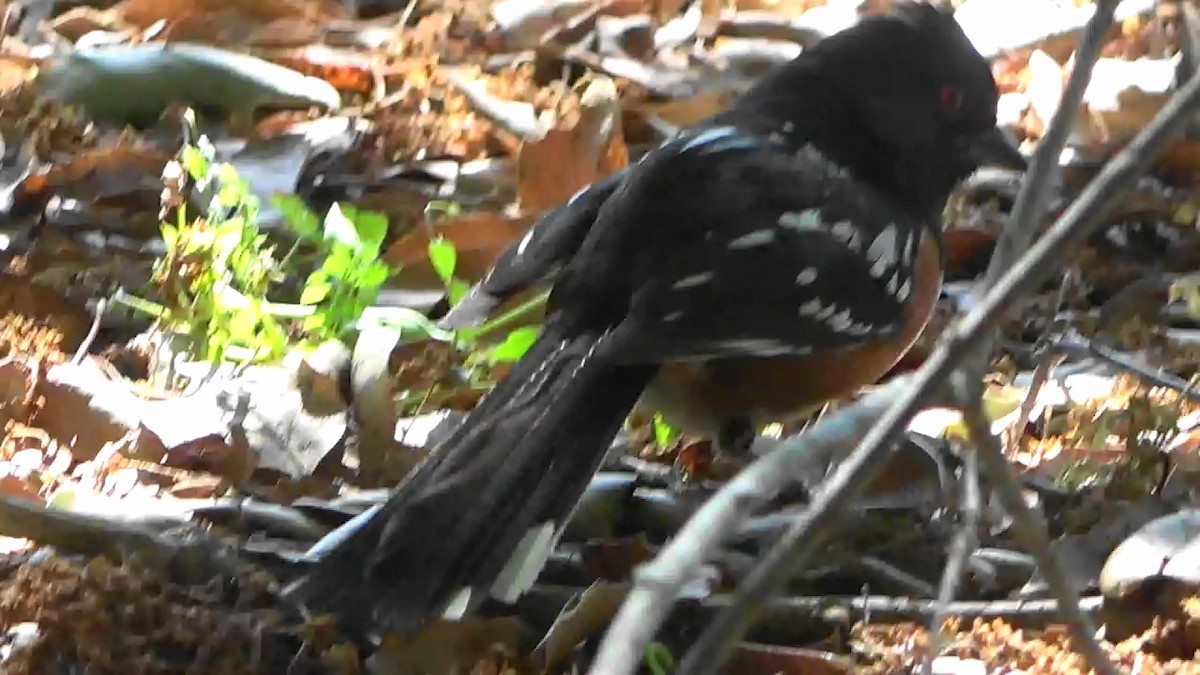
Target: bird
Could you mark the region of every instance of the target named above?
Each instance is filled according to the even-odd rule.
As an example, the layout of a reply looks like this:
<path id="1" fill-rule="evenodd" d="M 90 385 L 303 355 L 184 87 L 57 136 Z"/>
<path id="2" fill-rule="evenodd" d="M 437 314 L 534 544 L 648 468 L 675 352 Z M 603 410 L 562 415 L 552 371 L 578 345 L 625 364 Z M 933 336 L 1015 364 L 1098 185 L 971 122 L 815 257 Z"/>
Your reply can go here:
<path id="1" fill-rule="evenodd" d="M 877 381 L 907 352 L 932 313 L 942 282 L 941 213 L 956 186 L 983 164 L 1025 169 L 1025 159 L 996 123 L 997 88 L 989 66 L 948 11 L 926 3 L 903 0 L 825 39 L 760 78 L 728 107 L 668 138 L 628 166 L 585 187 L 540 218 L 442 320 L 449 327 L 476 324 L 507 298 L 542 283 L 551 286 L 539 338 L 470 413 L 404 478 L 387 502 L 356 519 L 288 591 L 290 599 L 335 613 L 344 624 L 409 634 L 435 618 L 459 619 L 474 614 L 489 597 L 510 604 L 533 584 L 577 502 L 634 407 L 656 408 L 675 426 L 734 444 L 762 425 L 804 412 Z"/>

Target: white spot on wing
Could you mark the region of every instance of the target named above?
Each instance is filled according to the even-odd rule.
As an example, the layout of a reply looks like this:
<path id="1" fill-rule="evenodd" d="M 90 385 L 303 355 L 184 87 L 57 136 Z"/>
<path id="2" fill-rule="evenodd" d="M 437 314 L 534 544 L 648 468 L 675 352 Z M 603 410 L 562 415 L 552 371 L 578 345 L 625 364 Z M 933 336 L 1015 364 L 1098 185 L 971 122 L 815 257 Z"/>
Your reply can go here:
<path id="1" fill-rule="evenodd" d="M 464 617 L 469 607 L 472 591 L 471 587 L 462 587 L 452 598 L 443 611 L 442 616 L 443 620 L 458 621 Z"/>
<path id="2" fill-rule="evenodd" d="M 508 604 L 512 604 L 531 587 L 544 567 L 554 548 L 558 535 L 554 521 L 548 521 L 529 529 L 524 535 L 494 582 L 490 590 L 490 596 Z"/>
<path id="3" fill-rule="evenodd" d="M 535 230 L 532 229 L 525 234 L 519 244 L 516 252 L 518 256 L 522 255 L 534 236 Z"/>
<path id="4" fill-rule="evenodd" d="M 775 233 L 773 230 L 765 229 L 751 232 L 731 240 L 728 244 L 728 248 L 733 249 L 746 249 L 765 245 L 771 243 L 775 237 Z"/>
<path id="5" fill-rule="evenodd" d="M 700 133 L 683 145 L 682 150 L 686 151 L 726 138 L 736 135 L 739 131 L 735 128 L 730 126 L 723 126 L 706 130 Z"/>
<path id="6" fill-rule="evenodd" d="M 746 338 L 725 340 L 720 343 L 721 347 L 757 355 L 776 355 L 788 353 L 793 350 L 786 344 L 772 339 L 761 339 Z"/>
<path id="7" fill-rule="evenodd" d="M 846 169 L 828 159 L 827 157 L 811 144 L 807 144 L 801 148 L 797 155 L 799 159 L 817 164 L 823 169 L 828 177 L 835 178 L 841 178 L 846 177 L 850 174 Z"/>
<path id="8" fill-rule="evenodd" d="M 897 299 L 902 302 L 907 300 L 911 292 L 911 279 L 906 279 L 904 283 L 901 285 L 896 294 Z"/>
<path id="9" fill-rule="evenodd" d="M 802 316 L 814 316 L 821 310 L 822 306 L 820 298 L 814 298 L 808 302 L 801 305 L 800 304 L 799 311 Z"/>
<path id="10" fill-rule="evenodd" d="M 779 225 L 783 227 L 800 231 L 809 231 L 822 229 L 823 225 L 820 215 L 820 211 L 814 208 L 798 212 L 786 212 L 781 215 L 778 220 Z"/>
<path id="11" fill-rule="evenodd" d="M 893 225 L 888 225 L 872 242 L 866 252 L 869 260 L 874 261 L 883 261 L 885 267 L 891 266 L 896 260 L 897 228 Z"/>
<path id="12" fill-rule="evenodd" d="M 818 277 L 818 270 L 814 267 L 806 267 L 800 272 L 796 278 L 796 283 L 800 285 L 807 285 L 813 283 Z"/>
<path id="13" fill-rule="evenodd" d="M 666 314 L 663 318 L 663 322 L 672 322 L 676 321 L 684 316 L 684 312 L 680 311 L 677 311 Z"/>
<path id="14" fill-rule="evenodd" d="M 698 286 L 705 284 L 712 280 L 715 275 L 711 272 L 704 272 L 681 278 L 672 285 L 672 289 L 681 290 Z"/>
<path id="15" fill-rule="evenodd" d="M 843 220 L 833 224 L 830 228 L 831 234 L 850 249 L 857 252 L 860 248 L 860 244 L 861 238 L 858 230 L 849 220 Z"/>
<path id="16" fill-rule="evenodd" d="M 841 312 L 829 318 L 827 322 L 830 328 L 838 332 L 844 332 L 852 325 L 850 309 L 846 309 Z"/>
<path id="17" fill-rule="evenodd" d="M 889 266 L 886 260 L 881 258 L 872 265 L 869 271 L 872 276 L 877 279 L 882 279 L 882 278 L 889 268 Z"/>
<path id="18" fill-rule="evenodd" d="M 825 307 L 815 315 L 815 319 L 816 318 L 823 321 L 831 317 L 837 310 L 837 304 L 832 304 Z"/>
<path id="19" fill-rule="evenodd" d="M 893 295 L 897 293 L 899 274 L 899 272 L 895 272 L 889 280 L 886 287 L 888 292 Z"/>

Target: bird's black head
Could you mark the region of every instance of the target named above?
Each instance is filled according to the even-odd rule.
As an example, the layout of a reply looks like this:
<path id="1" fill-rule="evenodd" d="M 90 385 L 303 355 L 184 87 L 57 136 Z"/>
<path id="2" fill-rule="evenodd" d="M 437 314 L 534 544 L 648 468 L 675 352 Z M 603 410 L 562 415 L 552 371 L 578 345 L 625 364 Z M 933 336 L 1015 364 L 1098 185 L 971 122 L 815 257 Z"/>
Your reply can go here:
<path id="1" fill-rule="evenodd" d="M 890 13 L 868 16 L 854 26 L 829 37 L 759 83 L 740 103 L 744 110 L 769 109 L 769 116 L 789 120 L 800 133 L 797 142 L 812 142 L 859 177 L 891 193 L 916 208 L 939 211 L 956 184 L 984 163 L 1024 169 L 1024 159 L 996 127 L 997 89 L 989 64 L 975 49 L 951 13 L 922 2 L 897 2 Z"/>
<path id="2" fill-rule="evenodd" d="M 984 163 L 1024 168 L 1024 160 L 996 127 L 998 92 L 989 64 L 975 49 L 950 12 L 922 2 L 900 2 L 891 13 L 872 16 L 819 44 L 810 54 L 823 65 L 830 86 L 838 91 L 855 121 L 867 131 L 871 141 L 860 149 L 865 155 L 857 160 L 872 163 L 892 175 L 879 177 L 938 211 L 955 185 Z"/>

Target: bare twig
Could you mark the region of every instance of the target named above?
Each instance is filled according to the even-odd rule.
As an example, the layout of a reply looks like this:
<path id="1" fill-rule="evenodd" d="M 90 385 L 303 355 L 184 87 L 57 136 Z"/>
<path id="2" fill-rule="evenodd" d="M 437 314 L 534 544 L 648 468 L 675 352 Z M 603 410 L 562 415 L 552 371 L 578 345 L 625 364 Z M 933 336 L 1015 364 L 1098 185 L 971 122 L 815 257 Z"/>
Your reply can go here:
<path id="1" fill-rule="evenodd" d="M 979 483 L 979 469 L 976 453 L 966 453 L 964 457 L 962 484 L 963 490 L 959 529 L 952 542 L 940 585 L 935 612 L 929 622 L 929 634 L 936 648 L 944 641 L 941 631 L 941 625 L 950 604 L 954 599 L 968 558 L 978 546 L 978 529 L 981 511 L 981 499 Z M 932 674 L 932 655 L 941 650 L 934 648 L 924 665 L 926 675 Z"/>
<path id="2" fill-rule="evenodd" d="M 1160 111 L 1158 115 L 1101 171 L 1042 238 L 1002 276 L 994 288 L 958 324 L 948 329 L 942 341 L 914 376 L 909 386 L 816 494 L 808 512 L 800 516 L 765 559 L 763 565 L 745 580 L 738 601 L 701 636 L 697 648 L 681 663 L 682 672 L 706 674 L 719 667 L 731 648 L 727 636 L 742 634 L 751 611 L 798 566 L 806 562 L 827 535 L 828 529 L 843 504 L 857 496 L 877 465 L 873 456 L 890 446 L 911 417 L 939 388 L 962 358 L 977 352 L 979 343 L 1014 300 L 1043 282 L 1056 268 L 1053 263 L 1076 242 L 1101 225 L 1099 217 L 1145 171 L 1161 144 L 1178 132 L 1200 100 L 1200 77 L 1193 77 Z M 625 651 L 605 639 L 597 663 L 604 667 L 594 673 L 629 673 L 622 659 L 613 659 L 615 651 Z M 624 610 L 608 637 L 625 628 L 619 625 Z M 657 602 L 669 603 L 673 598 L 662 596 Z M 641 625 L 652 630 L 656 625 L 645 624 Z"/>
<path id="3" fill-rule="evenodd" d="M 985 335 L 976 351 L 966 357 L 954 379 L 957 397 L 988 481 L 999 491 L 1002 502 L 1014 519 L 1018 536 L 1033 554 L 1044 574 L 1057 577 L 1049 585 L 1068 623 L 1078 649 L 1084 654 L 1093 670 L 1102 675 L 1115 672 L 1103 649 L 1096 641 L 1092 624 L 1077 608 L 1078 596 L 1067 583 L 1060 564 L 1049 546 L 1049 538 L 1042 523 L 1021 497 L 1017 476 L 1005 458 L 1002 447 L 992 435 L 981 406 L 983 391 L 980 382 L 987 369 L 995 342 L 995 335 Z M 1095 3 L 1095 12 L 1082 36 L 1074 58 L 1075 63 L 1058 108 L 1032 159 L 1030 170 L 1021 186 L 1008 224 L 998 242 L 980 293 L 992 291 L 1013 262 L 1026 252 L 1040 225 L 1050 194 L 1050 187 L 1058 178 L 1060 157 L 1114 17 L 1118 0 L 1102 0 Z M 1040 364 L 1030 394 L 1031 399 L 1048 376 L 1052 362 L 1049 358 Z M 1017 429 L 1023 429 L 1029 403 L 1028 399 L 1023 406 Z M 1059 290 L 1061 297 L 1066 282 L 1065 278 Z"/>
<path id="4" fill-rule="evenodd" d="M 891 623 L 910 621 L 923 621 L 940 612 L 970 621 L 978 617 L 986 622 L 999 617 L 1014 625 L 1038 626 L 1052 621 L 1062 614 L 1057 601 L 1050 599 L 1028 599 L 981 601 L 961 601 L 942 606 L 935 600 L 873 595 L 860 595 L 852 597 L 806 596 L 773 597 L 765 604 L 758 619 L 764 627 L 771 627 L 774 632 L 780 629 L 775 624 L 790 626 L 812 625 L 814 618 L 825 616 L 832 610 L 839 610 L 851 621 Z M 701 615 L 726 608 L 733 603 L 733 595 L 717 595 L 703 600 L 696 612 Z M 1088 615 L 1097 615 L 1103 604 L 1103 596 L 1090 596 L 1081 599 L 1077 606 Z"/>
<path id="5" fill-rule="evenodd" d="M 96 303 L 94 313 L 93 320 L 88 332 L 77 348 L 71 360 L 71 363 L 77 365 L 81 363 L 88 353 L 98 334 L 101 322 L 107 309 L 107 300 L 101 297 Z"/>
<path id="6" fill-rule="evenodd" d="M 1019 446 L 1024 436 L 1030 415 L 1035 407 L 1041 392 L 1055 367 L 1064 357 L 1053 350 L 1044 347 L 1050 342 L 1059 322 L 1056 315 L 1065 302 L 1067 293 L 1072 284 L 1073 274 L 1067 272 L 1063 277 L 1055 303 L 1050 309 L 1050 316 L 1037 343 L 1042 349 L 1028 389 L 1018 409 L 1018 413 L 1013 423 L 1007 430 L 1004 444 L 1007 456 L 1015 451 Z"/>
<path id="7" fill-rule="evenodd" d="M 1004 507 L 1013 518 L 1014 527 L 1020 539 L 1035 557 L 1071 633 L 1073 648 L 1083 653 L 1093 671 L 1101 675 L 1114 675 L 1118 672 L 1102 647 L 1095 638 L 1095 630 L 1091 621 L 1080 609 L 1078 596 L 1072 588 L 1060 562 L 1050 547 L 1050 541 L 1044 522 L 1034 514 L 1024 501 L 1019 484 L 997 441 L 990 431 L 990 425 L 981 408 L 981 392 L 977 383 L 976 391 L 964 392 L 963 409 L 964 421 L 986 473 L 997 491 Z"/>
<path id="8" fill-rule="evenodd" d="M 1050 348 L 1064 354 L 1075 356 L 1089 356 L 1109 364 L 1121 370 L 1134 375 L 1150 384 L 1179 392 L 1182 397 L 1193 402 L 1200 402 L 1200 395 L 1188 381 L 1167 372 L 1152 369 L 1150 365 L 1140 360 L 1111 348 L 1094 340 L 1075 333 L 1058 336 L 1050 345 Z"/>
<path id="9" fill-rule="evenodd" d="M 1095 12 L 1082 34 L 1075 56 L 1073 68 L 1056 111 L 1031 158 L 1026 178 L 1022 182 L 1008 223 L 997 242 L 980 294 L 993 287 L 1014 261 L 1025 252 L 1038 229 L 1054 184 L 1060 173 L 1060 157 L 1075 122 L 1076 115 L 1091 79 L 1091 73 L 1098 59 L 1117 4 L 1117 0 L 1101 0 L 1095 3 Z"/>

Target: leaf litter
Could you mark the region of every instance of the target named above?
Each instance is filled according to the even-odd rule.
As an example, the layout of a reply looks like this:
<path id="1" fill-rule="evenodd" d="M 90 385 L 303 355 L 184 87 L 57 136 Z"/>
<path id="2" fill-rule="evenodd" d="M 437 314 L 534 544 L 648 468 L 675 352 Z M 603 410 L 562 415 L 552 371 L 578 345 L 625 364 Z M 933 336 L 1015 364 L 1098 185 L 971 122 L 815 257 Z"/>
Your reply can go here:
<path id="1" fill-rule="evenodd" d="M 856 20 L 858 3 L 811 1 L 406 2 L 126 0 L 106 10 L 81 5 L 42 20 L 9 7 L 0 61 L 4 275 L 0 277 L 0 528 L 6 560 L 0 582 L 5 673 L 89 666 L 92 672 L 569 672 L 601 636 L 632 567 L 652 554 L 740 463 L 637 415 L 589 492 L 530 601 L 502 613 L 390 639 L 370 658 L 324 617 L 303 617 L 276 596 L 312 543 L 381 498 L 430 444 L 500 376 L 538 328 L 541 299 L 530 293 L 497 310 L 494 324 L 447 336 L 430 321 L 544 210 L 635 158 L 672 129 L 711 115 L 766 68 Z M 1067 282 L 1035 294 L 1001 326 L 1005 347 L 988 381 L 988 412 L 1068 559 L 1081 560 L 1080 592 L 1103 597 L 1101 568 L 1138 530 L 1120 514 L 1167 518 L 1194 502 L 1200 413 L 1192 389 L 1197 371 L 1197 143 L 1193 132 L 1174 141 L 1145 180 L 1106 217 L 1107 229 L 1069 254 Z M 1020 547 L 1001 515 L 988 521 L 960 605 L 935 644 L 918 615 L 886 620 L 870 612 L 765 623 L 736 653 L 737 672 L 845 671 L 851 659 L 873 672 L 907 672 L 935 656 L 935 672 L 1083 672 L 1061 627 L 1017 610 L 969 619 L 990 601 L 1040 599 L 1036 570 L 1020 564 Z M 781 601 L 854 595 L 925 600 L 947 549 L 927 505 L 939 482 L 929 443 L 952 460 L 965 444 L 953 411 L 923 412 L 865 504 L 863 532 L 831 543 L 831 566 L 797 574 Z M 1199 29 L 1189 2 L 1125 3 L 1077 120 L 1054 199 L 1060 210 L 1108 157 L 1140 130 L 1195 64 L 1188 41 Z M 966 0 L 961 20 L 984 26 L 1002 92 L 1001 121 L 1030 146 L 1057 107 L 1087 2 Z M 1114 655 L 1137 672 L 1193 672 L 1194 574 L 1174 567 L 1166 583 L 1154 556 L 1187 568 L 1186 537 L 1172 548 L 1138 553 L 1130 575 L 1143 594 L 1106 598 Z M 940 314 L 896 372 L 917 367 L 986 263 L 1016 191 L 1003 176 L 976 176 L 949 212 L 947 293 Z M 674 621 L 660 644 L 668 654 L 686 647 L 690 622 L 707 619 L 802 499 L 764 516 L 717 560 L 702 602 Z M 102 59 L 122 54 L 138 60 L 148 74 L 119 92 Z M 90 89 L 73 84 L 63 44 L 93 55 Z M 202 44 L 197 62 L 150 50 L 165 41 Z M 355 345 L 380 330 L 399 333 L 388 354 Z M 376 261 L 389 269 L 383 280 L 351 276 Z M 557 590 L 566 588 L 592 599 L 573 604 Z M 349 353 L 327 360 L 331 342 Z M 1140 618 L 1119 626 L 1115 611 Z"/>

